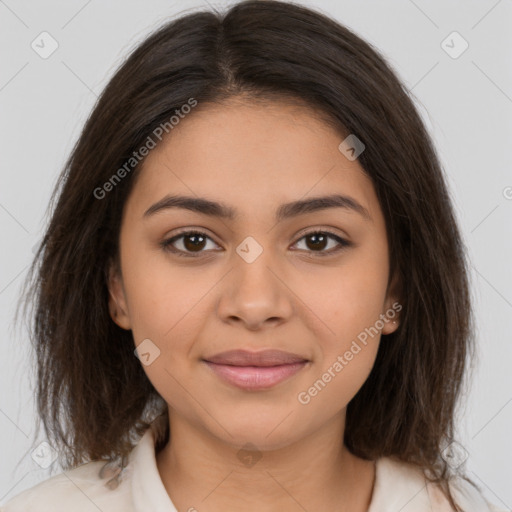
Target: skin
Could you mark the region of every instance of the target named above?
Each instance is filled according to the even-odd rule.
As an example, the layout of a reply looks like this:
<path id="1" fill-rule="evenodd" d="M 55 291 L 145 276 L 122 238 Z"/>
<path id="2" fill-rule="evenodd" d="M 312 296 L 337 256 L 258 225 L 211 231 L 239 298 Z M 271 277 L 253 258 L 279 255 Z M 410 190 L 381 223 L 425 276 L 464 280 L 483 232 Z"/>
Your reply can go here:
<path id="1" fill-rule="evenodd" d="M 306 405 L 297 400 L 298 393 L 308 390 L 366 328 L 371 326 L 397 302 L 395 279 L 388 288 L 389 258 L 385 221 L 372 184 L 357 160 L 349 161 L 337 148 L 344 137 L 317 117 L 312 110 L 282 103 L 256 104 L 244 99 L 217 105 L 198 105 L 148 156 L 124 209 L 120 235 L 121 273 L 111 272 L 109 281 L 111 317 L 121 328 L 132 329 L 135 345 L 149 338 L 161 353 L 150 365 L 143 367 L 153 385 L 169 405 L 171 440 L 157 455 L 157 466 L 165 487 L 177 509 L 213 512 L 238 509 L 249 511 L 367 511 L 375 479 L 375 464 L 352 455 L 342 442 L 347 406 L 371 372 L 381 338 L 377 335 Z M 237 347 L 257 351 L 272 347 L 302 355 L 311 361 L 294 376 L 265 391 L 243 390 L 224 382 L 203 363 L 201 359 Z M 308 213 L 276 223 L 273 213 L 282 203 L 336 193 L 349 195 L 366 208 L 371 221 L 351 209 L 333 208 Z M 179 208 L 170 208 L 143 219 L 144 212 L 167 194 L 198 196 L 227 204 L 239 212 L 236 220 L 221 219 Z M 181 228 L 201 230 L 208 238 L 196 251 L 187 237 L 174 241 L 174 247 L 200 256 L 180 257 L 162 248 L 161 242 L 178 234 Z M 305 233 L 324 229 L 353 244 L 322 258 L 321 254 L 340 247 L 334 238 L 316 246 Z M 253 237 L 264 250 L 256 260 L 249 264 L 235 250 L 247 236 Z M 253 465 L 244 464 L 236 454 L 250 442 L 259 460 Z M 386 319 L 382 334 L 392 333 L 399 325 Z"/>

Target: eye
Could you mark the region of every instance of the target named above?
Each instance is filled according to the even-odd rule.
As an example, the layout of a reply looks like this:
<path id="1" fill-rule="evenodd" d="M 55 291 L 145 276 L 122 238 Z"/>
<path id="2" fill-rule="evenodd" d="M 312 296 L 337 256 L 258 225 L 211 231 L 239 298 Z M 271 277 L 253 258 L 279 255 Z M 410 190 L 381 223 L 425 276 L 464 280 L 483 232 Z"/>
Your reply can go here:
<path id="1" fill-rule="evenodd" d="M 161 245 L 164 249 L 173 253 L 179 256 L 191 257 L 195 257 L 195 253 L 200 254 L 206 245 L 206 240 L 209 240 L 213 242 L 213 240 L 204 233 L 199 231 L 187 231 L 163 241 Z"/>
<path id="2" fill-rule="evenodd" d="M 175 236 L 161 242 L 162 248 L 179 256 L 190 257 L 196 257 L 201 255 L 207 247 L 208 241 L 217 246 L 210 237 L 201 231 L 192 230 L 183 232 Z M 336 253 L 352 245 L 352 243 L 328 231 L 315 230 L 305 234 L 294 244 L 297 245 L 304 239 L 306 246 L 304 250 L 317 253 L 320 256 L 327 256 L 331 254 Z M 334 241 L 334 249 L 332 246 L 327 252 L 325 249 L 329 244 L 329 240 Z"/>
<path id="3" fill-rule="evenodd" d="M 319 256 L 327 256 L 338 252 L 343 249 L 352 245 L 352 243 L 328 231 L 320 231 L 318 230 L 307 233 L 300 238 L 296 244 L 299 244 L 302 240 L 306 240 L 306 250 L 313 249 L 311 252 L 318 253 Z M 334 247 L 327 251 L 323 250 L 329 245 L 328 240 L 335 241 Z"/>

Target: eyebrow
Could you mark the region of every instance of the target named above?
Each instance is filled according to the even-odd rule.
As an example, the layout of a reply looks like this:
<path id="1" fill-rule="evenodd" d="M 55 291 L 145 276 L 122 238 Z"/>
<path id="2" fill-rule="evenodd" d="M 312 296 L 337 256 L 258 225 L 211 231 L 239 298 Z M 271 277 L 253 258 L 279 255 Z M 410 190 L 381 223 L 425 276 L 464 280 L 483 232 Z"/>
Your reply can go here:
<path id="1" fill-rule="evenodd" d="M 366 220 L 373 221 L 367 209 L 350 196 L 335 194 L 332 195 L 316 197 L 291 202 L 280 205 L 276 212 L 275 217 L 277 222 L 307 213 L 311 213 L 332 208 L 341 208 L 358 213 Z M 236 220 L 238 217 L 236 210 L 226 204 L 209 200 L 205 198 L 179 195 L 168 195 L 163 198 L 148 208 L 143 214 L 143 218 L 147 218 L 161 211 L 173 208 L 181 208 L 214 217 L 231 220 Z"/>

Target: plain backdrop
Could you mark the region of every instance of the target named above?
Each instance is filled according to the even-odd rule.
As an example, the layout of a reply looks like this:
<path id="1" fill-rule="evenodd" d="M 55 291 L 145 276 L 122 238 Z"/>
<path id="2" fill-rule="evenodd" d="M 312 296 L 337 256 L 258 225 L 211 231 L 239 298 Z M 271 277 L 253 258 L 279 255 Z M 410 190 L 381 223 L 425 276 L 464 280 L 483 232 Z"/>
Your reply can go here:
<path id="1" fill-rule="evenodd" d="M 509 510 L 512 506 L 511 466 L 512 454 L 512 384 L 510 368 L 512 357 L 512 241 L 511 232 L 512 208 L 512 2 L 505 0 L 456 1 L 396 0 L 386 2 L 353 0 L 311 0 L 299 2 L 336 18 L 380 50 L 412 93 L 436 145 L 446 173 L 462 232 L 470 251 L 473 293 L 475 304 L 479 350 L 478 368 L 459 423 L 460 445 L 466 452 L 469 477 L 482 486 L 490 499 Z M 100 91 L 129 52 L 151 31 L 174 16 L 198 9 L 225 8 L 230 2 L 150 0 L 141 1 L 57 0 L 50 1 L 0 0 L 0 139 L 1 149 L 0 224 L 1 228 L 0 281 L 0 504 L 57 471 L 55 465 L 43 470 L 32 458 L 30 450 L 35 433 L 34 382 L 26 332 L 13 326 L 15 304 L 19 297 L 20 287 L 46 222 L 44 215 L 55 182 Z M 51 49 L 52 40 L 41 32 L 47 32 L 59 47 L 45 59 L 33 49 L 32 42 L 46 37 L 45 49 Z"/>

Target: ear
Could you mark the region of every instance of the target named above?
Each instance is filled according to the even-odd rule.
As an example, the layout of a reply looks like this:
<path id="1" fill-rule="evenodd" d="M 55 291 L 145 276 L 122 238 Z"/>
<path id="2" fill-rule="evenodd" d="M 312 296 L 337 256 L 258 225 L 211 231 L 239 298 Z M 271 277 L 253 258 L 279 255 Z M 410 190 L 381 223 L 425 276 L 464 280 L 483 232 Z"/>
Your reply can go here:
<path id="1" fill-rule="evenodd" d="M 400 324 L 401 316 L 399 312 L 403 309 L 401 302 L 401 284 L 396 270 L 388 287 L 385 303 L 385 308 L 383 315 L 388 317 L 382 330 L 382 334 L 390 334 L 396 331 Z"/>
<path id="2" fill-rule="evenodd" d="M 114 262 L 110 262 L 108 270 L 108 275 L 107 284 L 109 292 L 109 312 L 112 319 L 119 327 L 127 330 L 131 329 L 131 323 L 127 305 L 126 297 L 124 287 L 120 270 Z"/>

